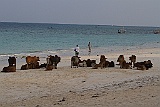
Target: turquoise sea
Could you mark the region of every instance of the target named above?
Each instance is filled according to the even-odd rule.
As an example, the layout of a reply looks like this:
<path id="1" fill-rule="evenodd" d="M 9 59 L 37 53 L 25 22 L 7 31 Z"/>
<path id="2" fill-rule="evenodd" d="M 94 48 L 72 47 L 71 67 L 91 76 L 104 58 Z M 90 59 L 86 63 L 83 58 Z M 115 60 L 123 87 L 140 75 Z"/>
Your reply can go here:
<path id="1" fill-rule="evenodd" d="M 135 48 L 160 47 L 160 35 L 158 34 L 153 34 L 153 30 L 157 29 L 154 27 L 132 26 L 125 26 L 124 27 L 126 31 L 126 33 L 122 34 L 118 34 L 118 30 L 122 28 L 123 26 L 105 25 L 83 25 L 63 24 L 59 24 L 37 23 L 24 23 L 4 22 L 0 22 L 0 61 L 3 61 L 9 57 L 7 56 L 15 56 L 20 57 L 28 55 L 38 55 L 44 57 L 48 55 L 53 54 L 51 55 L 57 54 L 61 56 L 70 56 L 74 55 L 74 54 L 73 50 L 76 45 L 79 45 L 80 49 L 80 55 L 85 55 L 88 49 L 87 45 L 90 40 L 92 47 L 92 52 L 93 50 L 96 54 L 96 50 L 98 54 L 99 50 L 97 49 L 108 49 L 108 52 L 112 50 L 113 51 L 118 51 L 113 49 L 115 48 L 113 47 L 130 48 Z"/>

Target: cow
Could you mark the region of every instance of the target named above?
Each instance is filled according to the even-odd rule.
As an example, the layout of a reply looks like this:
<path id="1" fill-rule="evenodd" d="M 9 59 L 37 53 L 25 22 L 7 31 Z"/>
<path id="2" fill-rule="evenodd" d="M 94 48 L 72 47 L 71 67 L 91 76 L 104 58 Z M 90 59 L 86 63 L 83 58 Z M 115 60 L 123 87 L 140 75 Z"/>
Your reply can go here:
<path id="1" fill-rule="evenodd" d="M 87 67 L 92 67 L 96 64 L 96 60 L 87 59 L 86 63 L 87 65 Z"/>
<path id="2" fill-rule="evenodd" d="M 87 61 L 85 60 L 81 61 L 79 58 L 79 67 L 87 67 Z"/>
<path id="3" fill-rule="evenodd" d="M 4 67 L 2 71 L 0 72 L 16 72 L 16 58 L 14 57 L 9 57 L 8 61 L 9 65 L 8 67 Z"/>
<path id="4" fill-rule="evenodd" d="M 106 67 L 107 66 L 109 65 L 106 65 L 106 61 L 107 57 L 106 59 L 104 55 L 101 55 L 99 64 L 95 64 L 92 68 L 94 69 L 98 69 L 98 67 L 101 67 L 101 69 Z"/>
<path id="5" fill-rule="evenodd" d="M 39 68 L 39 62 L 37 61 L 41 61 L 39 59 L 39 57 L 33 56 L 34 57 L 30 56 L 27 56 L 26 59 L 27 66 L 29 69 L 29 64 L 33 65 L 32 66 L 31 69 L 34 69 Z"/>
<path id="6" fill-rule="evenodd" d="M 72 56 L 71 59 L 71 69 L 73 67 L 77 67 L 78 69 L 79 63 L 80 58 L 79 60 L 80 57 L 76 56 Z"/>
<path id="7" fill-rule="evenodd" d="M 137 67 L 138 70 L 147 70 L 152 67 L 153 67 L 153 63 L 152 65 L 151 60 L 147 60 L 149 61 L 138 62 L 134 64 L 136 65 L 133 66 Z"/>
<path id="8" fill-rule="evenodd" d="M 138 65 L 137 68 L 137 70 L 146 70 L 148 69 L 144 66 L 146 65 Z"/>
<path id="9" fill-rule="evenodd" d="M 26 63 L 25 65 L 23 65 L 21 66 L 21 70 L 28 70 L 30 65 L 32 64 L 27 65 Z"/>
<path id="10" fill-rule="evenodd" d="M 2 71 L 0 72 L 16 72 L 16 66 L 15 65 L 13 66 L 4 67 Z"/>
<path id="11" fill-rule="evenodd" d="M 148 70 L 148 69 L 153 67 L 153 65 L 151 61 L 152 60 L 147 60 L 149 61 L 144 61 L 146 69 Z"/>
<path id="12" fill-rule="evenodd" d="M 22 70 L 35 69 L 34 67 L 33 69 L 33 64 L 26 64 L 21 66 L 21 70 Z M 36 68 L 40 68 L 39 65 L 39 61 L 36 65 Z"/>
<path id="13" fill-rule="evenodd" d="M 51 61 L 51 57 L 55 58 L 53 57 L 55 56 L 51 56 L 51 55 L 47 57 L 46 60 L 47 62 L 46 67 L 46 71 L 54 69 L 53 68 L 53 62 Z"/>
<path id="14" fill-rule="evenodd" d="M 118 58 L 117 62 L 119 62 L 120 66 L 121 69 L 122 67 L 122 65 L 124 61 L 124 55 L 120 55 Z"/>
<path id="15" fill-rule="evenodd" d="M 122 63 L 122 69 L 131 69 L 131 65 L 133 64 L 129 63 L 128 63 L 124 60 Z"/>
<path id="16" fill-rule="evenodd" d="M 46 67 L 46 71 L 50 70 L 55 69 L 54 65 L 47 65 Z"/>
<path id="17" fill-rule="evenodd" d="M 57 69 L 57 64 L 61 61 L 61 57 L 57 56 L 59 55 L 51 56 L 50 54 L 49 58 L 50 56 L 50 59 L 48 63 L 55 66 L 55 69 Z"/>
<path id="18" fill-rule="evenodd" d="M 10 66 L 11 66 L 15 65 L 16 67 L 16 58 L 14 57 L 9 57 L 8 61 L 9 65 Z"/>
<path id="19" fill-rule="evenodd" d="M 133 55 L 129 57 L 129 60 L 131 60 L 132 67 L 134 68 L 136 66 L 134 66 L 136 61 L 136 57 L 137 56 Z"/>
<path id="20" fill-rule="evenodd" d="M 59 55 L 57 55 L 53 56 L 51 55 L 46 58 L 47 63 L 42 65 L 42 66 L 46 67 L 46 71 L 47 70 L 57 69 L 57 64 L 60 62 L 61 58 L 57 56 Z"/>
<path id="21" fill-rule="evenodd" d="M 39 68 L 46 68 L 47 64 L 48 63 L 44 63 L 40 65 Z"/>
<path id="22" fill-rule="evenodd" d="M 106 61 L 106 67 L 115 67 L 115 65 L 113 61 L 109 62 L 110 61 Z"/>

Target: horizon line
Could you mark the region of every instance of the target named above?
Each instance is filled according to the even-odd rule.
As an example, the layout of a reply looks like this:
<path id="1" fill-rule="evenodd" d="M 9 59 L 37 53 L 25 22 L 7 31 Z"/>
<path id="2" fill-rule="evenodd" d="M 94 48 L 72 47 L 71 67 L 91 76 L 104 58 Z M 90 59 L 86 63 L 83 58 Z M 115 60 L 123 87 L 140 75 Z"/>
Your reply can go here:
<path id="1" fill-rule="evenodd" d="M 78 24 L 74 23 L 70 24 L 72 23 L 58 23 L 44 22 L 23 22 L 9 21 L 0 21 L 0 23 L 14 23 L 27 24 L 27 23 L 30 24 L 53 24 L 66 25 L 93 25 L 97 26 L 95 25 L 100 26 L 125 26 L 138 27 L 157 27 L 159 26 L 154 26 L 140 25 L 122 25 L 110 24 L 106 25 L 108 24 L 80 24 L 76 23 Z"/>

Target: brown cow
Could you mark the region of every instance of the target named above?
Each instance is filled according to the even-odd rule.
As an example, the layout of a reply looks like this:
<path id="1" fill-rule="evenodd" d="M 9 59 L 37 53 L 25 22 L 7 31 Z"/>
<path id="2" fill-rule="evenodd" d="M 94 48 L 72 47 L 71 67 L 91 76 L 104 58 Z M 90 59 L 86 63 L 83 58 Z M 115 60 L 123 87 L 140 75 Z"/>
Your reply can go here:
<path id="1" fill-rule="evenodd" d="M 29 56 L 26 57 L 26 62 L 29 69 L 29 64 L 33 65 L 32 66 L 32 70 L 33 69 L 39 68 L 39 62 L 37 61 L 41 61 L 39 59 L 39 57 L 33 56 L 35 57 Z"/>
<path id="2" fill-rule="evenodd" d="M 47 63 L 46 67 L 46 71 L 54 69 L 53 68 L 53 62 L 51 60 L 52 55 L 51 57 L 51 55 L 46 58 Z M 53 57 L 54 57 L 54 56 L 53 55 Z"/>
<path id="3" fill-rule="evenodd" d="M 47 65 L 46 67 L 46 71 L 50 70 L 55 69 L 54 65 Z"/>
<path id="4" fill-rule="evenodd" d="M 101 55 L 100 59 L 100 63 L 98 64 L 94 64 L 96 65 L 91 68 L 96 69 L 98 69 L 98 67 L 101 67 L 101 69 L 106 67 L 106 61 L 107 57 L 106 59 L 104 55 Z"/>
<path id="5" fill-rule="evenodd" d="M 125 69 L 131 69 L 131 63 L 128 63 L 124 60 L 122 63 L 122 68 Z"/>
<path id="6" fill-rule="evenodd" d="M 119 62 L 120 66 L 121 69 L 122 67 L 122 65 L 124 61 L 124 55 L 120 55 L 118 58 L 117 62 Z"/>

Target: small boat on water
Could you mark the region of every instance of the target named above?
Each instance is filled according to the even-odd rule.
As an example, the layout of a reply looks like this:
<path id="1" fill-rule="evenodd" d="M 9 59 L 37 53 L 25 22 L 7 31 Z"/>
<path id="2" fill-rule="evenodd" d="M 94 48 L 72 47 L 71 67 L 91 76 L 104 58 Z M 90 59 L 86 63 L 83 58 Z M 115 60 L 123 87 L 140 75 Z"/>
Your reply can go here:
<path id="1" fill-rule="evenodd" d="M 154 30 L 153 33 L 156 34 L 160 34 L 160 29 L 156 30 Z"/>
<path id="2" fill-rule="evenodd" d="M 124 28 L 123 26 L 123 28 L 118 30 L 118 33 L 122 34 L 127 32 L 126 31 Z"/>

